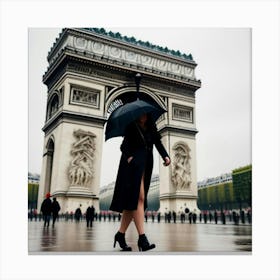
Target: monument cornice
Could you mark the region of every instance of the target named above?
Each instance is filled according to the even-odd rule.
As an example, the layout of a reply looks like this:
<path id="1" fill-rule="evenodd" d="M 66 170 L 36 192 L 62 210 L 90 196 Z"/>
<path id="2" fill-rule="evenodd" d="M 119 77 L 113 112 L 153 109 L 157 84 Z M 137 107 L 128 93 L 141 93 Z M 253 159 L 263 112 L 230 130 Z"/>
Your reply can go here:
<path id="1" fill-rule="evenodd" d="M 60 55 L 55 62 L 48 69 L 45 73 L 43 77 L 43 81 L 46 85 L 53 74 L 56 76 L 55 71 L 58 71 L 58 67 L 60 67 L 66 62 L 65 70 L 69 71 L 69 61 L 75 61 L 81 64 L 81 66 L 72 67 L 71 70 L 72 72 L 83 73 L 87 75 L 94 76 L 98 76 L 98 72 L 107 69 L 113 72 L 125 73 L 129 75 L 134 71 L 145 75 L 148 83 L 149 76 L 153 81 L 156 77 L 161 85 L 160 80 L 165 84 L 169 82 L 180 87 L 185 87 L 192 88 L 194 92 L 201 87 L 200 81 L 196 81 L 186 78 L 180 80 L 173 77 L 173 75 L 168 74 L 162 76 L 158 71 L 154 70 L 147 73 L 141 67 L 137 69 L 136 67 L 134 68 L 129 65 L 117 65 L 113 64 L 105 58 L 98 58 L 90 57 L 85 58 L 83 54 L 76 53 L 74 50 L 65 49 Z M 108 78 L 106 75 L 104 77 Z"/>
<path id="2" fill-rule="evenodd" d="M 71 111 L 67 111 L 63 110 L 56 113 L 52 118 L 48 120 L 42 129 L 45 133 L 46 134 L 55 127 L 59 125 L 60 123 L 65 122 L 75 123 L 79 122 L 83 124 L 86 123 L 90 125 L 95 124 L 96 127 L 96 125 L 100 125 L 100 127 L 103 127 L 107 119 L 103 117 L 94 115 L 89 115 L 80 113 L 76 113 Z"/>
<path id="3" fill-rule="evenodd" d="M 76 36 L 82 36 L 87 39 L 91 40 L 93 38 L 97 38 L 101 41 L 107 43 L 113 44 L 117 46 L 121 45 L 130 49 L 134 48 L 139 50 L 148 52 L 152 53 L 156 56 L 164 57 L 173 61 L 176 60 L 176 61 L 191 64 L 197 67 L 197 63 L 193 60 L 192 55 L 179 54 L 179 55 L 175 52 L 166 48 L 164 50 L 161 46 L 156 46 L 148 42 L 137 41 L 135 38 L 128 38 L 125 35 L 122 39 L 112 36 L 108 36 L 108 34 L 95 31 L 91 30 L 96 28 L 63 28 L 50 50 L 47 57 L 49 62 L 53 55 L 59 48 L 63 43 L 63 39 L 66 34 L 70 34 Z M 126 38 L 127 40 L 122 40 Z M 132 43 L 132 39 L 134 39 Z"/>
<path id="4" fill-rule="evenodd" d="M 196 195 L 189 194 L 183 193 L 181 194 L 177 192 L 178 193 L 165 193 L 160 195 L 160 200 L 169 199 L 177 199 L 192 198 L 197 199 L 198 196 Z"/>
<path id="5" fill-rule="evenodd" d="M 89 198 L 98 199 L 97 195 L 96 195 L 91 192 L 86 190 L 83 192 L 67 191 L 63 191 L 59 190 L 61 191 L 54 191 L 52 194 L 53 197 L 80 197 Z"/>
<path id="6" fill-rule="evenodd" d="M 183 134 L 192 135 L 190 136 L 195 136 L 198 132 L 198 130 L 194 128 L 183 128 L 176 126 L 168 125 L 164 125 L 164 126 L 159 128 L 159 132 L 162 134 L 166 133 L 167 132 Z"/>
<path id="7" fill-rule="evenodd" d="M 50 65 L 45 75 L 50 71 L 53 65 L 57 64 L 56 62 L 64 54 L 79 57 L 84 59 L 108 64 L 118 68 L 126 69 L 130 71 L 135 69 L 135 71 L 148 75 L 157 76 L 185 83 L 192 83 L 199 88 L 201 83 L 195 77 L 194 71 L 196 64 L 193 62 L 159 53 L 126 43 L 108 38 L 103 38 L 95 34 L 77 29 L 66 29 L 60 36 L 49 55 L 48 58 Z"/>

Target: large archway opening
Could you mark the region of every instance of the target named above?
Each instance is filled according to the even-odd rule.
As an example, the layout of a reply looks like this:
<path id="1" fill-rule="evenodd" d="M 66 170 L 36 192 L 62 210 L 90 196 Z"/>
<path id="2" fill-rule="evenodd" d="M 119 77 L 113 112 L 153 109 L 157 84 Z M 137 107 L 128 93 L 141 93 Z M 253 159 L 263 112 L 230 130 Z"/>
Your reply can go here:
<path id="1" fill-rule="evenodd" d="M 142 87 L 138 95 L 134 86 L 126 86 L 128 87 L 123 87 L 116 89 L 114 89 L 108 93 L 108 94 L 105 101 L 106 103 L 105 107 L 107 114 L 111 105 L 112 104 L 117 100 L 121 100 L 123 104 L 124 104 L 135 101 L 138 97 L 141 100 L 147 101 L 155 106 L 158 106 L 166 110 L 166 106 L 165 101 L 162 97 L 159 96 L 155 93 L 144 87 Z"/>
<path id="2" fill-rule="evenodd" d="M 47 157 L 46 162 L 47 162 L 46 167 L 46 179 L 45 183 L 44 194 L 51 192 L 51 182 L 53 167 L 54 147 L 55 148 L 54 142 L 52 138 L 50 138 L 47 143 L 46 150 L 47 148 L 46 157 Z"/>

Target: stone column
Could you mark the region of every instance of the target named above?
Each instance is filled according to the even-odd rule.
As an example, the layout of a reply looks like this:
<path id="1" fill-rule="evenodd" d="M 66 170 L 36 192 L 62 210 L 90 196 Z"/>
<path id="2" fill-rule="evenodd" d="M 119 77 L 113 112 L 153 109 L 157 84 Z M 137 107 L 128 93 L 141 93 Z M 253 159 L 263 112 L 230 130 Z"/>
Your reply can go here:
<path id="1" fill-rule="evenodd" d="M 169 99 L 168 111 L 167 118 L 164 124 L 161 125 L 160 131 L 162 135 L 162 141 L 168 152 L 171 158 L 171 165 L 167 168 L 160 164 L 160 212 L 165 213 L 165 212 L 174 211 L 178 213 L 185 210 L 185 208 L 189 208 L 190 211 L 199 211 L 197 205 L 197 190 L 196 167 L 196 150 L 195 135 L 197 131 L 195 127 L 194 100 L 190 99 L 183 102 L 175 99 Z"/>

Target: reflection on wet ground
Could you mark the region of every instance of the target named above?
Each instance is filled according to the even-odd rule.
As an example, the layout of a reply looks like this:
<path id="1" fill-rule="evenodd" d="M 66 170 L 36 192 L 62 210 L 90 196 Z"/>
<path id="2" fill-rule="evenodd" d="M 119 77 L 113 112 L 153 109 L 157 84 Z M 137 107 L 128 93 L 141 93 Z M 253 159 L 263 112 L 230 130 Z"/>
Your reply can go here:
<path id="1" fill-rule="evenodd" d="M 159 254 L 162 253 L 184 252 L 189 253 L 216 253 L 245 252 L 250 253 L 252 250 L 252 229 L 251 225 L 238 225 L 205 224 L 157 223 L 147 222 L 145 226 L 146 233 L 150 242 L 156 244 L 156 248 L 151 252 Z M 52 252 L 101 253 L 115 253 L 120 251 L 120 247 L 113 248 L 113 238 L 119 227 L 119 222 L 103 222 L 95 221 L 92 228 L 87 228 L 84 221 L 78 223 L 69 221 L 58 221 L 55 227 L 43 228 L 43 222 L 33 221 L 28 223 L 28 243 L 29 252 L 34 254 L 45 252 Z M 131 224 L 126 234 L 126 241 L 132 248 L 133 252 L 138 252 L 137 243 L 138 236 L 134 224 Z"/>

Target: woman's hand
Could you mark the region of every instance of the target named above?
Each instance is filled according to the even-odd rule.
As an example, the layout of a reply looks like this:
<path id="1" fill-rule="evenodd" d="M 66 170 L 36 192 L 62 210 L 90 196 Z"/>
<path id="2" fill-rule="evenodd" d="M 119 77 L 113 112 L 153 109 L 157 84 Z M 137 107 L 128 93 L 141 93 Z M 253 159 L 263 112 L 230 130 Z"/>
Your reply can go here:
<path id="1" fill-rule="evenodd" d="M 165 157 L 165 160 L 163 164 L 165 165 L 163 166 L 167 166 L 170 165 L 171 161 L 169 157 Z"/>
<path id="2" fill-rule="evenodd" d="M 129 164 L 133 158 L 132 156 L 128 158 L 127 161 Z"/>

